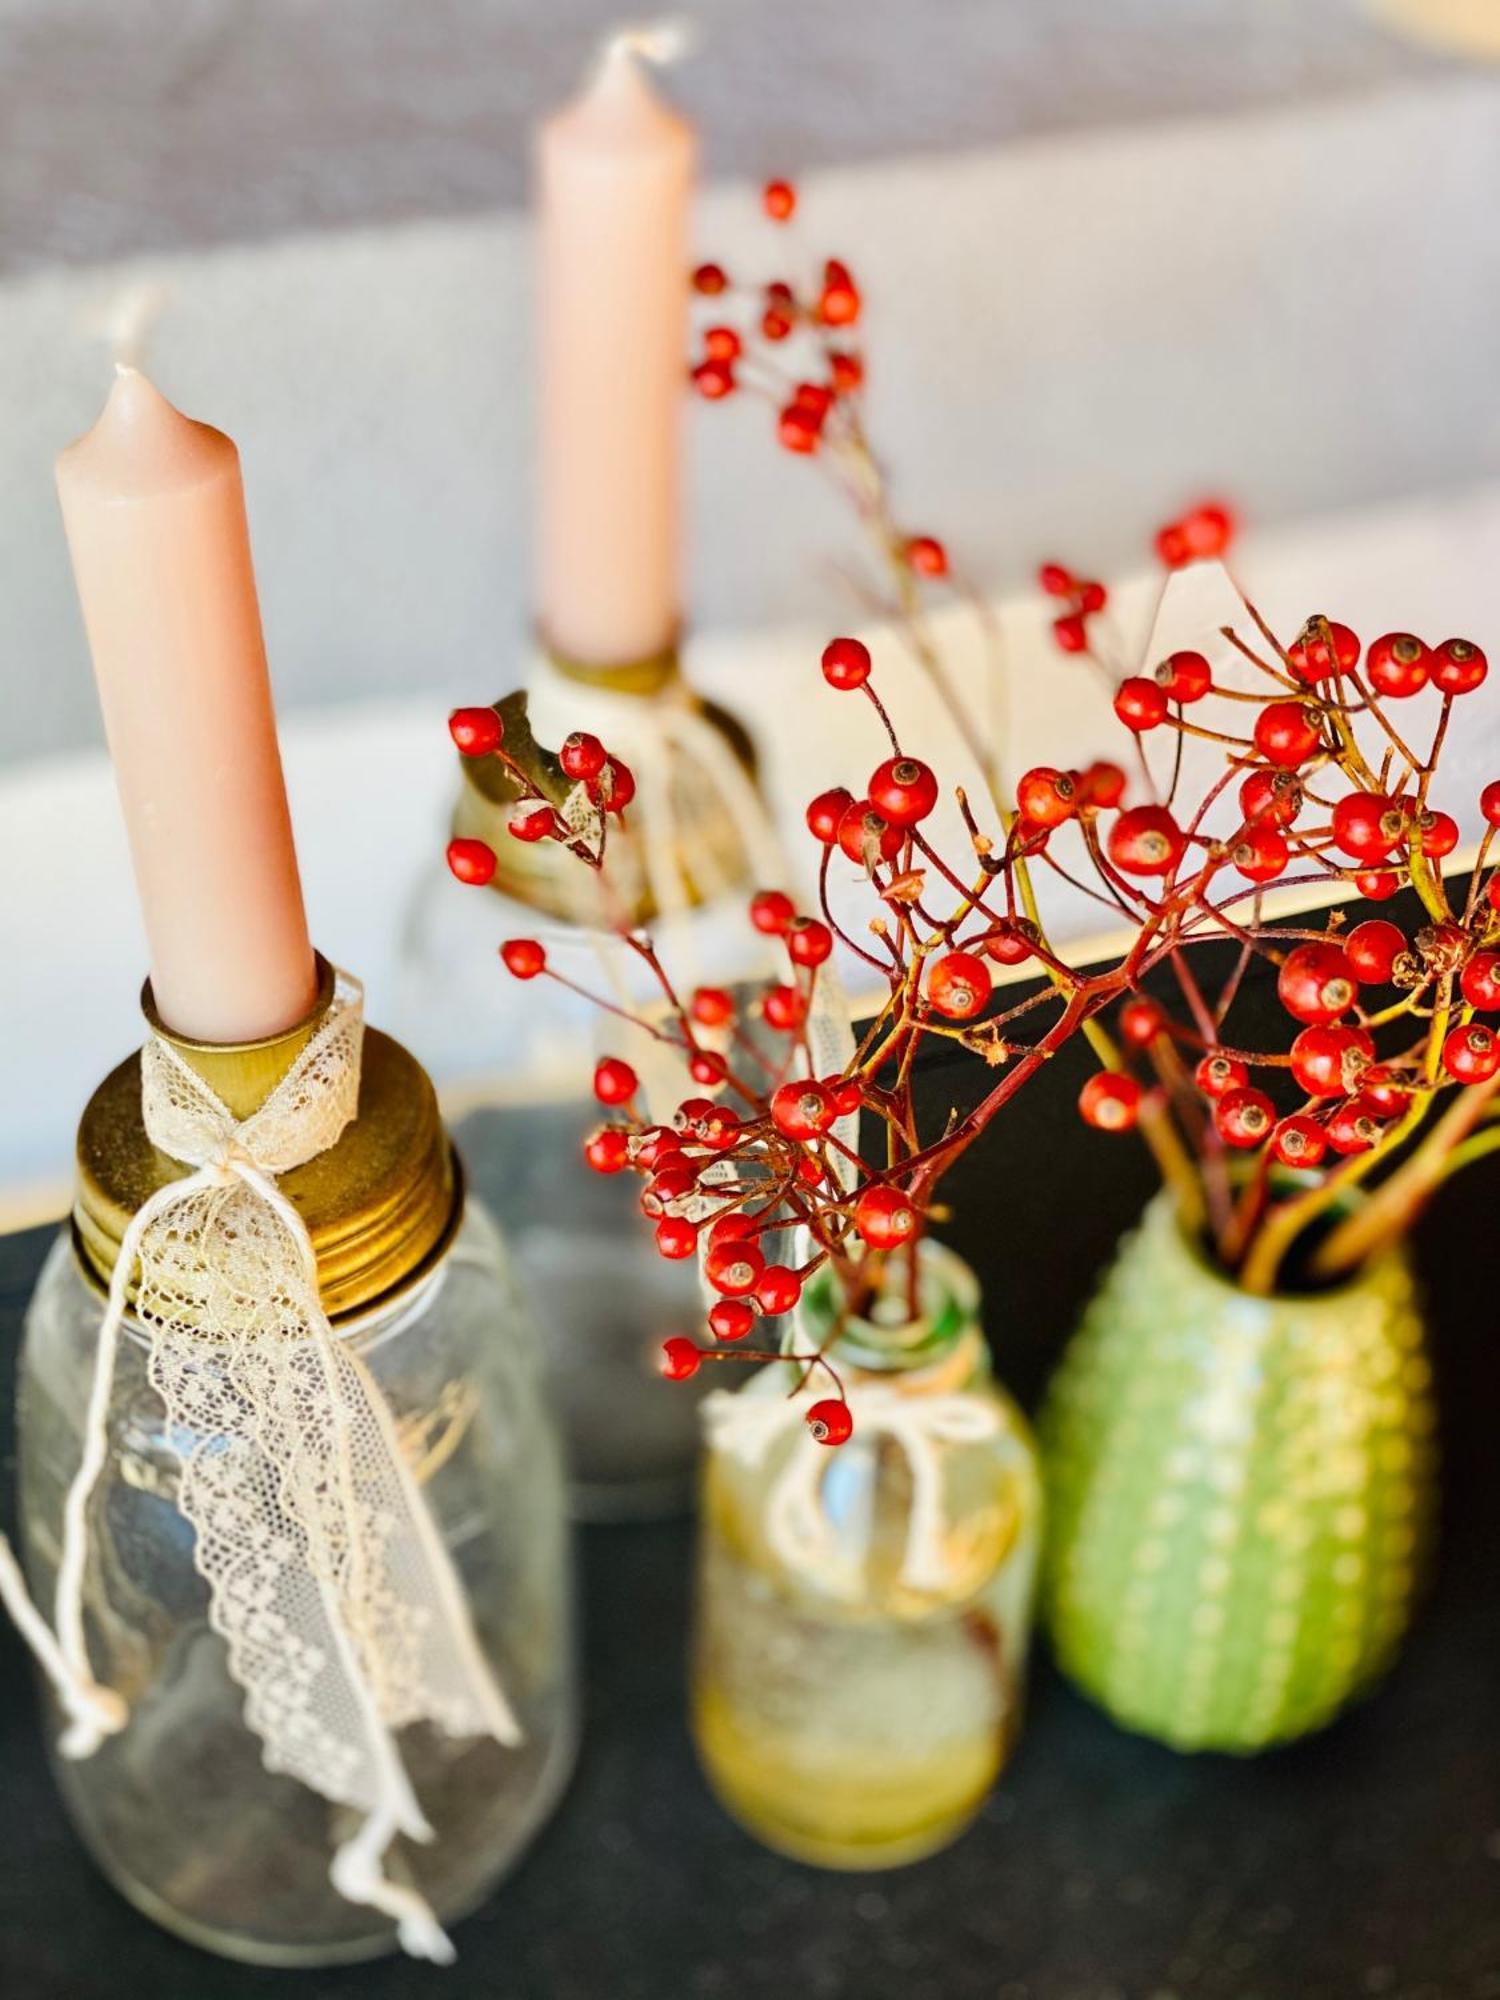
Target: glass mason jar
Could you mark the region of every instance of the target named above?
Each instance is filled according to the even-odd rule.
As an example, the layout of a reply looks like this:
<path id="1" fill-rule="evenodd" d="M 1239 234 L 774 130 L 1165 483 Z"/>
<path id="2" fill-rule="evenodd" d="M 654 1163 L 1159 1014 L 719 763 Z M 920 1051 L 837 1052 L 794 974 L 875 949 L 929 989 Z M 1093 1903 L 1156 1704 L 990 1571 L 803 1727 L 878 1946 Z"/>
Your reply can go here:
<path id="1" fill-rule="evenodd" d="M 1249 1754 L 1322 1727 L 1388 1668 L 1402 1642 L 1425 1566 L 1435 1508 L 1435 1414 L 1419 1294 L 1405 1243 L 1386 1247 L 1344 1283 L 1319 1291 L 1251 1296 L 1216 1268 L 1182 1229 L 1170 1197 L 1161 1194 L 1122 1244 L 1057 1369 L 1039 1420 L 1050 1504 L 1045 1607 L 1059 1665 L 1122 1725 L 1181 1749 Z"/>
<path id="2" fill-rule="evenodd" d="M 788 1403 L 802 1370 L 781 1362 L 759 1371 L 738 1393 L 709 1403 L 691 1672 L 693 1732 L 706 1774 L 724 1806 L 768 1846 L 828 1868 L 878 1868 L 917 1859 L 946 1845 L 972 1820 L 1005 1764 L 1019 1727 L 1042 1520 L 1035 1450 L 1018 1407 L 991 1376 L 974 1275 L 952 1252 L 928 1242 L 920 1255 L 922 1316 L 912 1321 L 896 1298 L 847 1326 L 830 1353 L 847 1389 L 855 1433 L 833 1450 L 816 1443 L 802 1418 L 818 1387 Z M 814 1344 L 832 1328 L 833 1287 L 814 1285 L 808 1295 L 804 1339 Z"/>
<path id="3" fill-rule="evenodd" d="M 395 1927 L 377 1910 L 343 1899 L 328 1880 L 331 1855 L 359 1818 L 287 1776 L 268 1773 L 208 1614 L 208 1592 L 194 1565 L 194 1534 L 175 1504 L 180 1461 L 196 1440 L 169 1427 L 147 1375 L 146 1332 L 130 1318 L 123 1329 L 109 1420 L 108 1463 L 91 1501 L 84 1612 L 94 1673 L 128 1701 L 130 1722 L 86 1761 L 56 1760 L 56 1777 L 76 1827 L 108 1877 L 142 1912 L 194 1943 L 233 1958 L 274 1965 L 315 1965 L 395 1950 Z M 486 1897 L 517 1859 L 559 1795 L 572 1761 L 577 1728 L 570 1569 L 559 1455 L 541 1399 L 535 1342 L 515 1297 L 497 1233 L 473 1203 L 449 1248 L 399 1294 L 334 1325 L 355 1346 L 387 1399 L 419 1483 L 468 1599 L 478 1642 L 525 1731 L 519 1748 L 415 1726 L 399 1733 L 398 1750 L 437 1837 L 427 1845 L 396 1839 L 386 1871 L 416 1884 L 442 1921 L 459 1916 Z M 105 1299 L 67 1236 L 54 1245 L 26 1322 L 19 1408 L 23 1538 L 32 1591 L 41 1606 L 53 1603 L 64 1498 L 81 1456 L 83 1420 Z"/>

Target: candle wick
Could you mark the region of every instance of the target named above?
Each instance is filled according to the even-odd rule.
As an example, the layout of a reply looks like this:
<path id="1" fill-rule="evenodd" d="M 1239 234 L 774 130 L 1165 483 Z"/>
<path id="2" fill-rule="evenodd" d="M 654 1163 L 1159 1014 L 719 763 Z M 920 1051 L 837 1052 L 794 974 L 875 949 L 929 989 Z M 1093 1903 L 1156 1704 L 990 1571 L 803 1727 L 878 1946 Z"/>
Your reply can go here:
<path id="1" fill-rule="evenodd" d="M 620 28 L 608 35 L 600 46 L 599 65 L 603 67 L 624 57 L 636 57 L 657 67 L 673 65 L 691 53 L 696 39 L 694 24 L 685 17 L 671 16 Z"/>

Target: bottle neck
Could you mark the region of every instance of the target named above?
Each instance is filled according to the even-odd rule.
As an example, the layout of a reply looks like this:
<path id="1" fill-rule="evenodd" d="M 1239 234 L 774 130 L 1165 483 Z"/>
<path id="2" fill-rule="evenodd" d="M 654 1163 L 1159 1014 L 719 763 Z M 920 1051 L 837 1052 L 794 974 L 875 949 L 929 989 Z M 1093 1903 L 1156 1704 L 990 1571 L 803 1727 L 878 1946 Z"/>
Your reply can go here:
<path id="1" fill-rule="evenodd" d="M 888 1260 L 881 1293 L 867 1312 L 847 1320 L 828 1351 L 837 1365 L 861 1377 L 891 1379 L 913 1390 L 960 1388 L 987 1362 L 980 1317 L 980 1289 L 972 1270 L 948 1248 L 926 1240 L 919 1246 L 915 1316 L 911 1310 L 910 1266 L 903 1255 Z M 807 1294 L 804 1335 L 821 1346 L 833 1332 L 839 1303 L 835 1280 L 826 1270 Z"/>

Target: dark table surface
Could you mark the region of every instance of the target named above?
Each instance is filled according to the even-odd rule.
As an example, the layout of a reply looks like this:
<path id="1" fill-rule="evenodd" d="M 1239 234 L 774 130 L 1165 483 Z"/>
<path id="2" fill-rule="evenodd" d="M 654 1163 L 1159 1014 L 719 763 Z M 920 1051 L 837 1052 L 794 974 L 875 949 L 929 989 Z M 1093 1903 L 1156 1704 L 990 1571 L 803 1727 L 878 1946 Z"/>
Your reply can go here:
<path id="1" fill-rule="evenodd" d="M 68 1830 L 47 1775 L 29 1674 L 18 1640 L 0 1620 L 0 1995 L 5 2000 L 240 2000 L 273 1992 L 379 2000 L 430 1993 L 460 2000 L 1080 2000 L 1478 2000 L 1500 1995 L 1500 1396 L 1500 1158 L 1453 1184 L 1418 1232 L 1444 1413 L 1445 1533 L 1434 1588 L 1399 1666 L 1377 1695 L 1320 1736 L 1260 1759 L 1188 1758 L 1120 1732 L 1061 1682 L 1040 1650 L 1023 1740 L 976 1827 L 944 1855 L 899 1871 L 858 1877 L 821 1873 L 763 1852 L 719 1812 L 698 1776 L 684 1725 L 683 1653 L 691 1534 L 688 1524 L 588 1529 L 581 1534 L 587 1729 L 576 1776 L 556 1816 L 488 1907 L 458 1928 L 459 1966 L 443 1973 L 400 1960 L 319 1975 L 263 1972 L 223 1964 L 173 1940 L 133 1913 L 95 1873 Z M 965 1161 L 950 1236 L 985 1278 L 989 1330 L 1006 1377 L 1031 1402 L 1115 1238 L 1150 1189 L 1135 1145 L 1086 1135 L 1068 1109 L 1084 1060 L 1069 1050 L 1046 1085 L 1011 1108 L 1005 1142 Z M 0 1240 L 0 1407 L 9 1402 L 20 1317 L 47 1240 L 36 1234 Z M 0 1447 L 0 1519 L 13 1507 L 9 1428 Z"/>

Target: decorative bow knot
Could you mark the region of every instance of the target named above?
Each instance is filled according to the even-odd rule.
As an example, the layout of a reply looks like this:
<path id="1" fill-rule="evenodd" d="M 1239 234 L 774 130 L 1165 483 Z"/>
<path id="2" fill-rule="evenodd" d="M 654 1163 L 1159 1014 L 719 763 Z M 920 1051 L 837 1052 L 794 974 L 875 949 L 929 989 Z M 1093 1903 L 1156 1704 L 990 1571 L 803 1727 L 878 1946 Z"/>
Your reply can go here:
<path id="1" fill-rule="evenodd" d="M 99 1337 L 81 1464 L 66 1498 L 53 1633 L 32 1603 L 10 1549 L 0 1538 L 0 1594 L 52 1682 L 69 1721 L 60 1747 L 68 1757 L 86 1757 L 129 1720 L 125 1702 L 92 1676 L 82 1617 L 88 1503 L 108 1457 L 108 1413 L 118 1342 L 137 1273 L 137 1314 L 149 1337 L 148 1377 L 166 1405 L 170 1436 L 192 1440 L 181 1459 L 178 1506 L 195 1531 L 194 1560 L 209 1589 L 209 1621 L 226 1642 L 231 1674 L 245 1692 L 245 1720 L 262 1740 L 264 1764 L 365 1815 L 359 1830 L 334 1853 L 329 1875 L 340 1893 L 392 1916 L 408 1953 L 446 1963 L 453 1949 L 418 1891 L 386 1879 L 380 1862 L 394 1834 L 432 1839 L 395 1746 L 394 1731 L 417 1720 L 515 1745 L 522 1732 L 478 1647 L 459 1580 L 402 1450 L 392 1413 L 358 1352 L 336 1336 L 321 1305 L 315 1249 L 302 1218 L 276 1178 L 333 1146 L 357 1111 L 364 1018 L 359 984 L 339 974 L 330 1011 L 258 1111 L 240 1122 L 169 1043 L 156 1036 L 141 1051 L 143 1122 L 154 1145 L 194 1170 L 156 1191 L 134 1216 L 122 1239 Z"/>
<path id="2" fill-rule="evenodd" d="M 796 1439 L 767 1496 L 766 1539 L 791 1570 L 821 1570 L 845 1596 L 858 1587 L 858 1575 L 841 1553 L 824 1502 L 824 1482 L 842 1454 L 860 1449 L 858 1443 L 886 1435 L 901 1447 L 911 1472 L 912 1494 L 899 1580 L 910 1589 L 931 1593 L 946 1590 L 956 1573 L 945 1548 L 942 1447 L 999 1437 L 1006 1428 L 1001 1408 L 985 1399 L 963 1393 L 909 1394 L 882 1385 L 850 1389 L 847 1397 L 856 1437 L 833 1454 L 806 1429 L 806 1412 L 817 1398 L 810 1388 L 780 1399 L 717 1391 L 704 1398 L 702 1410 L 709 1443 L 752 1466 L 763 1465 L 773 1445 L 790 1433 Z"/>

